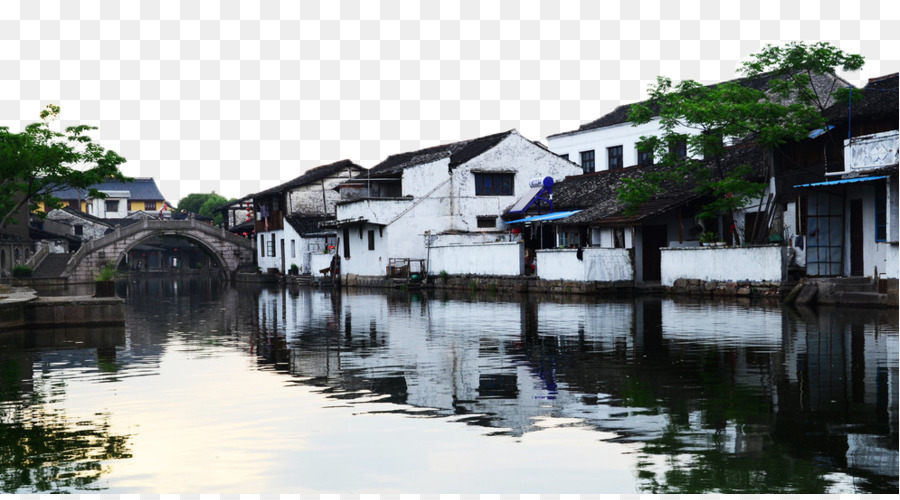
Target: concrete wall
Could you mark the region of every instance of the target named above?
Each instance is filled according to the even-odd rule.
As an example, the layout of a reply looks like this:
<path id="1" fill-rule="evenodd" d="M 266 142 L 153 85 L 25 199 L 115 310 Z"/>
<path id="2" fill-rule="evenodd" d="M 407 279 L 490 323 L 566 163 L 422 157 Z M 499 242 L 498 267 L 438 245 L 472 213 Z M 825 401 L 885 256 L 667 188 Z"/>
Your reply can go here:
<path id="1" fill-rule="evenodd" d="M 634 280 L 634 267 L 628 250 L 620 248 L 583 248 L 582 260 L 577 259 L 577 250 L 569 249 L 537 250 L 537 274 L 541 279 L 552 280 L 585 281 L 596 281 L 609 282 Z"/>
<path id="2" fill-rule="evenodd" d="M 768 282 L 781 281 L 786 277 L 787 247 L 779 245 L 768 245 L 749 247 L 708 247 L 686 248 L 661 248 L 661 286 L 672 286 L 678 278 L 709 281 L 752 282 Z"/>
<path id="3" fill-rule="evenodd" d="M 429 274 L 437 275 L 444 271 L 450 274 L 464 274 L 510 276 L 517 276 L 523 274 L 524 266 L 524 252 L 522 243 L 516 242 L 502 242 L 476 245 L 437 245 L 431 247 L 428 260 Z"/>

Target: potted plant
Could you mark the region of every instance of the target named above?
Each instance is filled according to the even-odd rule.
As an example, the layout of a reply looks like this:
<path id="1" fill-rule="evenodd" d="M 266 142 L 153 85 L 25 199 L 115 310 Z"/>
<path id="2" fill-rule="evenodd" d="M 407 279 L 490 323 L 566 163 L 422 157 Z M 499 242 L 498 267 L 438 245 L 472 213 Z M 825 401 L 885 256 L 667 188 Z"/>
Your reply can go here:
<path id="1" fill-rule="evenodd" d="M 718 234 L 712 231 L 708 231 L 701 234 L 700 239 L 701 244 L 708 246 L 712 246 L 716 242 L 718 241 Z"/>
<path id="2" fill-rule="evenodd" d="M 116 265 L 111 261 L 106 261 L 99 269 L 95 277 L 95 297 L 112 297 L 116 296 L 115 289 L 115 279 L 120 275 Z"/>
<path id="3" fill-rule="evenodd" d="M 299 273 L 299 267 L 297 266 L 298 265 L 294 263 L 290 265 L 289 274 L 292 275 L 298 275 Z"/>

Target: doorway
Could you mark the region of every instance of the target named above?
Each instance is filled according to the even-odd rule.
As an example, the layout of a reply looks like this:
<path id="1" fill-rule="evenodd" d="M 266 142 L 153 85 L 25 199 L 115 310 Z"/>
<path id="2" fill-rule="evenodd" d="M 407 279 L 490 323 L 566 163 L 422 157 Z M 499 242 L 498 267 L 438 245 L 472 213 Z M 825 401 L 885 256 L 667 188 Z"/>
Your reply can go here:
<path id="1" fill-rule="evenodd" d="M 863 247 L 864 246 L 863 229 L 863 208 L 861 199 L 852 199 L 849 203 L 850 207 L 849 242 L 850 246 L 849 250 L 850 254 L 850 276 L 864 276 L 864 270 Z"/>
<path id="2" fill-rule="evenodd" d="M 661 281 L 661 253 L 660 248 L 667 247 L 667 225 L 648 225 L 642 227 L 642 239 L 641 243 L 642 251 L 642 257 L 643 281 Z"/>

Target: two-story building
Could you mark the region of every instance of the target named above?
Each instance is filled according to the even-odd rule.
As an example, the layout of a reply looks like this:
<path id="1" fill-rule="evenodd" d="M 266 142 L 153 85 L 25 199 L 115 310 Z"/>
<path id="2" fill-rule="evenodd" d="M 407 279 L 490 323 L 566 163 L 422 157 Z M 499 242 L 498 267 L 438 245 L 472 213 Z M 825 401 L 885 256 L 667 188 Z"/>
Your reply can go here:
<path id="1" fill-rule="evenodd" d="M 364 174 L 340 186 L 342 200 L 337 204 L 336 212 L 342 275 L 383 276 L 391 271 L 392 262 L 417 261 L 424 263 L 423 272 L 434 274 L 441 270 L 427 267 L 436 247 L 484 245 L 489 243 L 506 242 L 517 246 L 504 250 L 512 253 L 495 263 L 477 262 L 471 253 L 458 253 L 460 269 L 470 269 L 473 273 L 481 266 L 500 274 L 520 274 L 525 249 L 514 240 L 511 228 L 503 217 L 518 200 L 529 193 L 531 181 L 537 178 L 561 179 L 582 173 L 577 165 L 554 154 L 545 147 L 523 137 L 515 129 L 505 132 L 390 156 Z M 487 255 L 486 246 L 480 257 Z"/>
<path id="2" fill-rule="evenodd" d="M 780 185 L 791 196 L 786 199 L 793 224 L 791 243 L 803 260 L 808 276 L 863 276 L 896 280 L 900 276 L 898 246 L 898 146 L 898 73 L 870 79 L 862 91 L 863 97 L 844 104 L 834 105 L 826 111 L 830 130 L 814 132 L 809 139 L 788 148 L 780 164 Z"/>
<path id="3" fill-rule="evenodd" d="M 90 187 L 105 194 L 107 198 L 96 198 L 91 196 L 88 189 L 70 188 L 53 192 L 54 196 L 62 201 L 64 207 L 72 208 L 102 219 L 112 218 L 121 219 L 136 211 L 155 212 L 161 210 L 166 203 L 165 199 L 153 178 L 134 178 L 132 182 L 116 181 L 107 181 L 96 184 Z M 41 206 L 39 210 L 46 211 L 45 207 Z"/>
<path id="4" fill-rule="evenodd" d="M 255 238 L 257 245 L 257 265 L 264 270 L 273 270 L 286 274 L 294 263 L 302 274 L 317 271 L 312 254 L 324 254 L 334 247 L 335 230 L 324 231 L 317 227 L 319 223 L 334 218 L 335 205 L 340 196 L 336 188 L 339 184 L 365 172 L 364 168 L 347 159 L 313 168 L 296 178 L 282 184 L 248 196 L 241 200 L 252 200 Z M 241 207 L 243 202 L 239 200 L 231 205 Z M 223 210 L 229 210 L 227 205 Z"/>

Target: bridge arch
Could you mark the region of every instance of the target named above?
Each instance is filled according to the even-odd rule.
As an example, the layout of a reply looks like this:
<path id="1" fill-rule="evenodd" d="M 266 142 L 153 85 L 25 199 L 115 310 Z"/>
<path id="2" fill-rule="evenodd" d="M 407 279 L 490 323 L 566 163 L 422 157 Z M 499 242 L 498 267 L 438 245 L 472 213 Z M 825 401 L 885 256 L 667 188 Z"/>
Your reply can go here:
<path id="1" fill-rule="evenodd" d="M 222 229 L 194 220 L 154 220 L 146 219 L 125 228 L 118 228 L 113 232 L 93 241 L 87 242 L 74 254 L 62 276 L 68 279 L 70 283 L 94 281 L 94 277 L 101 266 L 109 260 L 119 263 L 132 248 L 150 238 L 160 236 L 174 236 L 186 239 L 195 243 L 206 253 L 215 260 L 226 279 L 231 279 L 238 266 L 254 262 L 253 241 L 235 235 Z"/>

